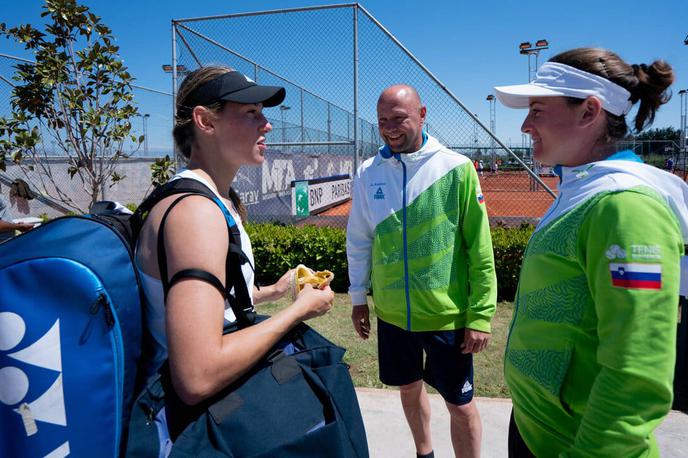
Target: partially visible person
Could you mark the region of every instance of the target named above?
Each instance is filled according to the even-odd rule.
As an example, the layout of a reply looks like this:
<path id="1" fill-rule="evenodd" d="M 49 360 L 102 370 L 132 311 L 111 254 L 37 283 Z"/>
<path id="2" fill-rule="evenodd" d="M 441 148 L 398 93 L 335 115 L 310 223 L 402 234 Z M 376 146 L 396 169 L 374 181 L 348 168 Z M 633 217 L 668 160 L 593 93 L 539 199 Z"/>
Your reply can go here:
<path id="1" fill-rule="evenodd" d="M 669 100 L 668 88 L 675 78 L 671 67 L 663 61 L 631 66 L 610 50 L 582 47 L 559 54 L 542 66 L 531 84 L 495 88 L 500 101 L 511 108 L 529 108 L 521 130 L 531 136 L 534 158 L 553 168 L 560 179 L 558 197 L 537 226 L 526 248 L 505 356 L 505 376 L 514 402 L 509 442 L 510 456 L 561 456 L 654 457 L 660 456 L 653 432 L 670 410 L 675 359 L 680 262 L 688 236 L 688 186 L 677 177 L 644 163 L 632 151 L 619 149 L 616 143 L 627 135 L 626 114 L 639 102 L 633 125 L 637 133 L 651 124 L 659 107 Z"/>
<path id="2" fill-rule="evenodd" d="M 467 157 L 450 150 L 422 131 L 427 111 L 416 90 L 408 85 L 396 85 L 383 90 L 377 105 L 379 132 L 385 144 L 375 157 L 364 162 L 357 172 L 354 182 L 352 207 L 347 229 L 347 245 L 353 325 L 360 338 L 367 339 L 371 329 L 366 295 L 372 281 L 375 311 L 378 318 L 378 351 L 380 379 L 386 385 L 399 386 L 402 405 L 419 457 L 434 457 L 430 428 L 430 405 L 424 382 L 436 388 L 443 397 L 450 414 L 452 443 L 456 456 L 476 457 L 480 455 L 482 428 L 480 417 L 474 399 L 473 354 L 481 351 L 488 345 L 491 319 L 496 305 L 496 277 L 488 218 L 475 167 Z"/>
<path id="3" fill-rule="evenodd" d="M 23 233 L 33 228 L 34 224 L 19 223 L 15 223 L 11 220 L 13 219 L 8 202 L 4 197 L 0 195 L 0 243 L 4 242 L 15 236 L 16 231 Z"/>

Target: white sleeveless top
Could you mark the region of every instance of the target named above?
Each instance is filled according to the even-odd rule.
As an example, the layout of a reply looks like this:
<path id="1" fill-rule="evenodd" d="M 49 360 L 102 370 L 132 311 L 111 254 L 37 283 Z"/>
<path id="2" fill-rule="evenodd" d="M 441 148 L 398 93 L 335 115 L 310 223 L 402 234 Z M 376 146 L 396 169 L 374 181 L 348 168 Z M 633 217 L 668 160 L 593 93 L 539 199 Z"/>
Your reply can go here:
<path id="1" fill-rule="evenodd" d="M 146 364 L 146 379 L 156 374 L 161 365 L 167 357 L 167 351 L 164 294 L 161 280 L 147 274 L 142 270 L 137 255 L 136 258 L 136 267 L 139 273 L 146 301 L 144 313 L 144 321 L 152 337 L 153 351 L 152 360 Z M 238 215 L 233 215 L 240 233 L 242 250 L 250 262 L 242 265 L 242 272 L 247 285 L 249 294 L 253 303 L 254 273 L 252 267 L 254 263 L 251 242 Z M 193 179 L 202 183 L 212 190 L 214 189 L 206 180 L 190 170 L 184 170 L 174 176 L 172 180 L 183 178 Z M 227 301 L 226 300 L 224 316 L 225 320 L 231 323 L 237 320 Z M 219 199 L 220 195 L 213 191 Z"/>

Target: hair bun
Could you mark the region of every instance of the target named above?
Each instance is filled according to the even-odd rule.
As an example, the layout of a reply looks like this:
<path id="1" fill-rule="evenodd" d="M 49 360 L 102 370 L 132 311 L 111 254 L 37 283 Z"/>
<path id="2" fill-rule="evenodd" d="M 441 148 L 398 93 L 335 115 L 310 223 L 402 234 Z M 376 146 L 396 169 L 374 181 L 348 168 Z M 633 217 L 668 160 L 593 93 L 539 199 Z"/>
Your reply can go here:
<path id="1" fill-rule="evenodd" d="M 655 113 L 659 106 L 668 102 L 671 97 L 671 93 L 668 89 L 674 80 L 674 75 L 672 67 L 663 60 L 657 60 L 650 65 L 642 64 L 638 65 L 636 64 L 632 65 L 634 73 L 638 80 L 638 85 L 632 88 L 632 93 L 631 100 L 634 104 L 638 99 L 641 102 L 636 120 L 635 127 L 638 132 L 653 122 Z"/>

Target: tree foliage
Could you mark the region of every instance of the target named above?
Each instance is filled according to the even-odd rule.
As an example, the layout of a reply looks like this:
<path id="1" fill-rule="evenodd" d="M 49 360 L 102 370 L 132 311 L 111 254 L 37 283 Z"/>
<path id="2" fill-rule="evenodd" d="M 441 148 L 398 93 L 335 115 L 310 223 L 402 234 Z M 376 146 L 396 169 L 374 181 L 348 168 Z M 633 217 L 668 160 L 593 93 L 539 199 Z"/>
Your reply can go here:
<path id="1" fill-rule="evenodd" d="M 35 62 L 24 62 L 16 65 L 11 100 L 11 115 L 0 119 L 0 169 L 5 170 L 7 160 L 20 166 L 33 186 L 45 195 L 61 202 L 77 211 L 84 212 L 83 200 L 70 191 L 74 186 L 52 167 L 48 157 L 57 151 L 68 159 L 68 174 L 89 197 L 91 203 L 100 199 L 104 189 L 123 179 L 115 170 L 119 160 L 128 156 L 123 152 L 124 142 L 131 141 L 140 146 L 144 138 L 131 135 L 133 118 L 139 115 L 134 103 L 131 85 L 133 79 L 117 54 L 119 50 L 111 31 L 88 7 L 77 4 L 75 0 L 46 0 L 41 17 L 47 18 L 43 32 L 29 24 L 12 27 L 0 23 L 0 34 L 18 43 L 35 56 Z M 53 147 L 45 147 L 47 139 Z"/>
<path id="2" fill-rule="evenodd" d="M 635 139 L 639 141 L 649 140 L 656 141 L 673 141 L 678 142 L 680 138 L 680 130 L 672 127 L 667 127 L 665 128 L 653 128 L 639 134 L 635 136 Z"/>
<path id="3" fill-rule="evenodd" d="M 155 188 L 168 182 L 170 178 L 174 175 L 176 168 L 173 160 L 166 154 L 165 157 L 156 159 L 150 167 L 151 171 L 151 183 Z"/>

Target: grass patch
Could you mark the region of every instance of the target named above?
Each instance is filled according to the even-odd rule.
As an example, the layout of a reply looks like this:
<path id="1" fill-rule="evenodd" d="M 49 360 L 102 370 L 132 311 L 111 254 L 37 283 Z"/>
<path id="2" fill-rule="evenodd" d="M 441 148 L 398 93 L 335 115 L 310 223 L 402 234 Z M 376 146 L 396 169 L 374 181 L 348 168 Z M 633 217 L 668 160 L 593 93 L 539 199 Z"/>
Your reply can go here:
<path id="1" fill-rule="evenodd" d="M 330 312 L 324 316 L 306 322 L 334 343 L 347 349 L 345 360 L 351 367 L 350 371 L 355 387 L 388 388 L 378 380 L 377 351 L 377 337 L 376 320 L 371 306 L 371 337 L 365 342 L 356 335 L 350 318 L 351 308 L 349 297 L 345 294 L 335 294 L 334 306 Z M 513 304 L 509 302 L 499 302 L 492 323 L 492 338 L 486 350 L 475 356 L 474 361 L 476 396 L 493 397 L 509 397 L 509 392 L 504 380 L 503 371 L 503 357 L 508 329 L 513 311 Z M 260 304 L 257 308 L 259 313 L 271 315 L 289 305 L 290 301 L 286 298 L 273 303 Z"/>

